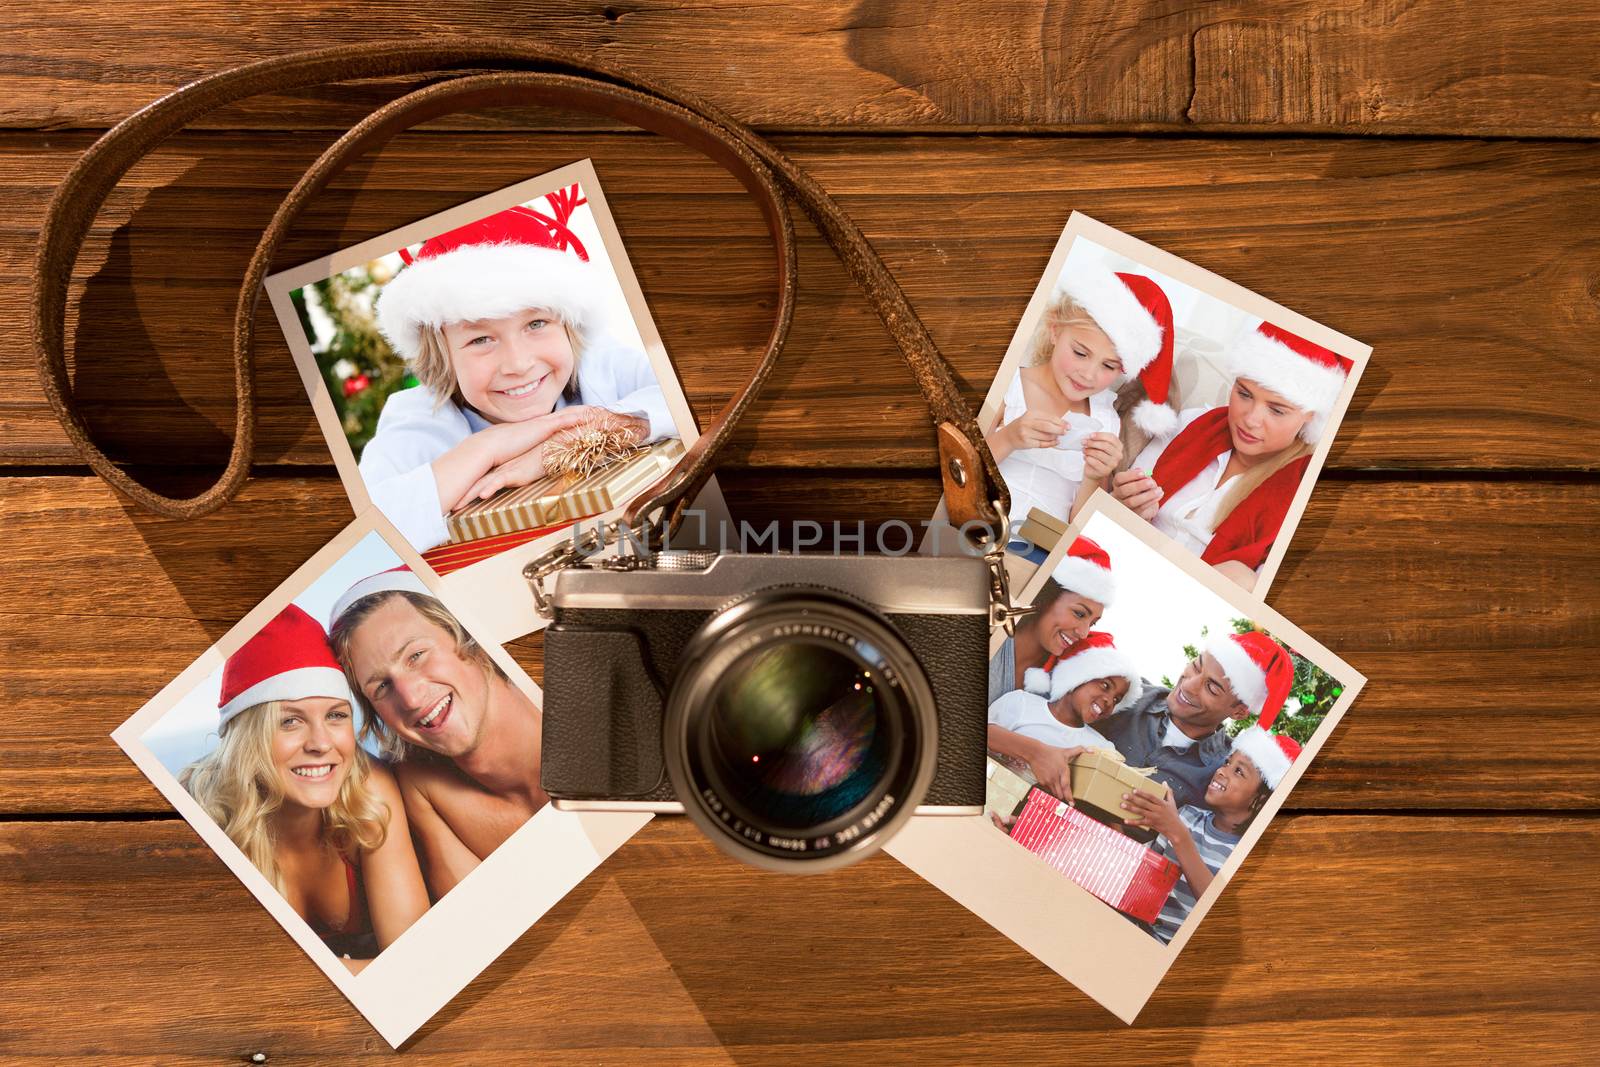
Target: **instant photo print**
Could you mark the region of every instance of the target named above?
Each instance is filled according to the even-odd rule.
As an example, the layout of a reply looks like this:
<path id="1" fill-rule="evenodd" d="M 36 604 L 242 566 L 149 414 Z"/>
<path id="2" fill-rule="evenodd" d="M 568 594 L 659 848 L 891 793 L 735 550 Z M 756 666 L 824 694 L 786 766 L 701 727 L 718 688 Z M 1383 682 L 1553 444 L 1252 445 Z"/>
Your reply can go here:
<path id="1" fill-rule="evenodd" d="M 1037 609 L 1018 623 L 1014 637 L 997 630 L 991 642 L 986 810 L 980 818 L 914 819 L 885 849 L 1128 1023 L 1133 1021 L 1365 684 L 1359 673 L 1272 609 L 1202 562 L 1101 490 L 1088 499 L 1055 547 L 1023 585 L 1017 599 Z"/>
<path id="2" fill-rule="evenodd" d="M 379 513 L 357 519 L 111 736 L 296 943 L 393 1047 L 403 1042 L 646 822 L 649 814 L 565 812 L 473 784 L 482 761 L 525 751 L 532 782 L 539 774 L 540 689 L 500 647 L 483 637 L 482 621 L 434 577 Z"/>
<path id="3" fill-rule="evenodd" d="M 1011 495 L 1012 549 L 1039 563 L 1098 486 L 1107 489 L 1180 547 L 1245 589 L 1264 596 L 1278 569 L 1370 355 L 1369 347 L 1150 245 L 1074 212 L 1065 227 L 980 409 L 979 421 Z"/>
<path id="4" fill-rule="evenodd" d="M 653 322 L 592 165 L 585 159 L 268 278 L 266 289 L 356 514 L 380 511 L 455 595 L 479 607 L 489 640 L 506 641 L 543 626 L 529 597 L 505 594 L 523 586 L 522 567 L 575 529 L 614 516 L 638 493 L 669 471 L 699 435 L 693 415 Z M 727 514 L 714 480 L 695 502 L 709 530 Z"/>

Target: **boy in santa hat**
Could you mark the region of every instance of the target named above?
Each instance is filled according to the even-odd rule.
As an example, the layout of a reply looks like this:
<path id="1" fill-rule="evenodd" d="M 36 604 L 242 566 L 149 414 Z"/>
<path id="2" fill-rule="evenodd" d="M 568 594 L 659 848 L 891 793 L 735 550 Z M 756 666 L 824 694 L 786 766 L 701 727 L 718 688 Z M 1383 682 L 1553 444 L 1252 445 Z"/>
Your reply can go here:
<path id="1" fill-rule="evenodd" d="M 582 201 L 576 186 L 549 196 L 550 216 L 521 204 L 425 241 L 415 252 L 401 251 L 407 265 L 381 290 L 376 309 L 379 327 L 396 353 L 410 365 L 421 385 L 390 395 L 358 465 L 373 502 L 420 552 L 447 541 L 446 514 L 506 486 L 522 486 L 543 477 L 545 444 L 561 431 L 580 425 L 600 424 L 620 428 L 637 444 L 679 436 L 646 353 L 605 337 L 598 287 L 602 279 L 566 222 Z"/>
<path id="2" fill-rule="evenodd" d="M 1170 797 L 1160 800 L 1136 791 L 1124 794 L 1122 807 L 1129 812 L 1128 823 L 1158 831 L 1153 850 L 1178 862 L 1183 872 L 1150 930 L 1163 943 L 1170 942 L 1275 789 L 1280 785 L 1301 750 L 1299 744 L 1288 736 L 1271 734 L 1254 724 L 1235 737 L 1233 752 L 1208 783 L 1203 806 L 1176 806 Z"/>
<path id="3" fill-rule="evenodd" d="M 1148 684 L 1139 698 L 1112 715 L 1093 724 L 1092 728 L 1112 742 L 1131 767 L 1155 767 L 1154 779 L 1168 783 L 1179 805 L 1200 805 L 1213 774 L 1228 758 L 1231 748 L 1224 726 L 1228 721 L 1259 713 L 1270 725 L 1292 686 L 1293 666 L 1289 653 L 1265 633 L 1253 631 L 1212 638 L 1171 689 Z"/>
<path id="4" fill-rule="evenodd" d="M 1026 761 L 1043 788 L 1062 799 L 1070 798 L 1070 778 L 1065 772 L 1065 760 L 1051 760 L 1061 750 L 1080 751 L 1090 748 L 1115 749 L 1111 742 L 1088 727 L 1137 699 L 1144 685 L 1131 661 L 1116 648 L 1112 634 L 1096 631 L 1069 647 L 1050 672 L 1035 667 L 1026 671 L 1025 689 L 1008 692 L 989 705 L 987 739 L 989 750 Z"/>
<path id="5" fill-rule="evenodd" d="M 1113 271 L 1101 264 L 1090 264 L 1061 276 L 1020 368 L 1007 389 L 999 424 L 985 437 L 1010 492 L 1013 529 L 1035 508 L 1069 522 L 1095 489 L 1104 486 L 1122 458 L 1121 421 L 1116 404 L 1116 387 L 1136 378 L 1145 383 L 1147 393 L 1164 401 L 1171 368 L 1173 314 L 1160 286 L 1145 275 Z M 1146 405 L 1134 412 L 1135 420 L 1148 419 Z"/>
<path id="6" fill-rule="evenodd" d="M 1311 454 L 1344 387 L 1352 361 L 1265 321 L 1230 352 L 1230 392 L 1226 406 L 1184 410 L 1171 439 L 1153 441 L 1111 480 L 1113 495 L 1149 522 L 1245 588 L 1252 588 L 1311 461 Z"/>

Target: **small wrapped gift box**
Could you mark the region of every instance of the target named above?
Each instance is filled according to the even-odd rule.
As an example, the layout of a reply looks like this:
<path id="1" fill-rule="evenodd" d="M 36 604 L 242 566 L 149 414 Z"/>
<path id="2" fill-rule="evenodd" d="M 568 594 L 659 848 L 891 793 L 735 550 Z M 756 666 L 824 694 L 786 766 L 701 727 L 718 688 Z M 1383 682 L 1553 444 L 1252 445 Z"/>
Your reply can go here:
<path id="1" fill-rule="evenodd" d="M 1067 878 L 1117 910 L 1145 922 L 1154 922 L 1180 875 L 1179 865 L 1035 787 L 1011 830 L 1011 837 Z"/>
<path id="2" fill-rule="evenodd" d="M 547 528 L 597 515 L 623 505 L 671 469 L 683 452 L 682 440 L 667 439 L 637 450 L 582 478 L 556 474 L 525 486 L 503 489 L 488 499 L 467 505 L 447 517 L 450 545 L 531 530 Z"/>
<path id="3" fill-rule="evenodd" d="M 1030 779 L 1015 771 L 991 755 L 986 762 L 987 781 L 986 786 L 985 813 L 993 812 L 1007 818 L 1015 814 L 1025 801 L 1033 785 Z"/>
<path id="4" fill-rule="evenodd" d="M 1048 552 L 1054 548 L 1066 531 L 1067 526 L 1066 522 L 1037 508 L 1031 508 L 1019 528 L 1018 534 L 1020 538 L 1036 545 Z"/>
<path id="5" fill-rule="evenodd" d="M 1071 790 L 1074 800 L 1091 805 L 1117 819 L 1123 818 L 1122 796 L 1135 790 L 1162 801 L 1169 795 L 1169 786 L 1151 778 L 1155 768 L 1135 768 L 1127 766 L 1122 755 L 1112 749 L 1099 749 L 1078 755 L 1071 760 Z"/>

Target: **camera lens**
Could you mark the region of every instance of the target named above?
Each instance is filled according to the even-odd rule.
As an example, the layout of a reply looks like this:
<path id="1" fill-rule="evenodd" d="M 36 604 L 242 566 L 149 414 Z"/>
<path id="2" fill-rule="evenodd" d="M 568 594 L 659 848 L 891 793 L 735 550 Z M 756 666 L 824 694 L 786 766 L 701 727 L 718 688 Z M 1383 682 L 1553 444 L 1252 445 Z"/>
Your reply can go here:
<path id="1" fill-rule="evenodd" d="M 861 659 L 841 649 L 810 641 L 759 647 L 728 668 L 714 694 L 707 723 L 708 770 L 721 782 L 729 799 L 769 826 L 801 831 L 838 818 L 865 801 L 881 783 L 898 745 L 894 716 L 883 713 L 871 669 Z"/>
<path id="2" fill-rule="evenodd" d="M 711 617 L 689 641 L 681 656 L 663 719 L 663 751 L 675 792 L 690 816 L 726 851 L 744 860 L 773 868 L 815 870 L 840 866 L 875 851 L 912 813 L 933 775 L 937 731 L 931 688 L 920 665 L 884 617 L 839 593 L 791 587 L 758 593 Z"/>

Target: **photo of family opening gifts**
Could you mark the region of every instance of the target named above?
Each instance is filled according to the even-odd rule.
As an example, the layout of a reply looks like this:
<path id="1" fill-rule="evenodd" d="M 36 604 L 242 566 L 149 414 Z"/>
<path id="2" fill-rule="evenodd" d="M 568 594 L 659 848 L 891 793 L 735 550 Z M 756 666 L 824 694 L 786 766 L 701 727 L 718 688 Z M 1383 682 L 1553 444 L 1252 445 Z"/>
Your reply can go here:
<path id="1" fill-rule="evenodd" d="M 1105 489 L 1172 540 L 1246 589 L 1265 593 L 1371 350 L 1160 250 L 1074 213 L 1020 324 L 978 419 L 1010 493 L 1013 547 L 1037 564 L 1096 489 Z"/>

